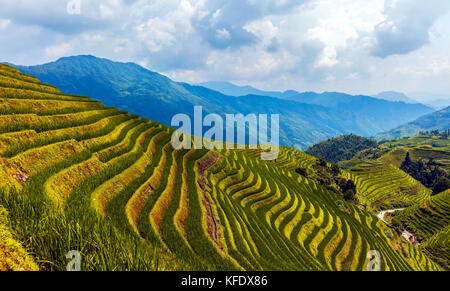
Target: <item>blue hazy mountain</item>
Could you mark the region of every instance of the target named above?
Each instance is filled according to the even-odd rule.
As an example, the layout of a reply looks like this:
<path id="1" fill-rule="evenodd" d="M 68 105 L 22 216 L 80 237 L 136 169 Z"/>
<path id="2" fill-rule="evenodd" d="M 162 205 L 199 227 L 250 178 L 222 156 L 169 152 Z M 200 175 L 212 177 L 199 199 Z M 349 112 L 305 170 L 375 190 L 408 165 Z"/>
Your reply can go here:
<path id="1" fill-rule="evenodd" d="M 423 102 L 436 110 L 440 110 L 450 106 L 450 95 L 446 94 L 440 94 L 425 92 L 412 92 L 414 93 L 409 93 L 409 97 L 410 96 L 417 99 L 424 100 L 427 100 Z"/>
<path id="2" fill-rule="evenodd" d="M 405 94 L 400 92 L 390 91 L 385 91 L 378 94 L 372 96 L 372 97 L 385 100 L 397 102 L 396 101 L 412 104 L 414 104 L 421 103 L 409 97 Z"/>
<path id="3" fill-rule="evenodd" d="M 270 91 L 263 91 L 255 88 L 251 86 L 239 86 L 229 82 L 225 82 L 211 81 L 212 82 L 207 82 L 196 84 L 222 93 L 226 95 L 238 97 L 238 96 L 253 95 L 265 96 L 279 98 L 284 99 L 295 95 L 300 93 L 294 90 L 289 90 L 284 92 Z"/>
<path id="4" fill-rule="evenodd" d="M 121 63 L 90 56 L 76 56 L 59 59 L 55 62 L 34 66 L 15 66 L 22 72 L 36 76 L 42 81 L 58 87 L 61 91 L 73 94 L 89 96 L 107 105 L 116 107 L 168 125 L 175 114 L 184 113 L 192 117 L 194 106 L 201 105 L 204 109 L 204 114 L 215 113 L 220 115 L 241 113 L 245 115 L 250 113 L 265 114 L 280 114 L 280 144 L 304 149 L 320 141 L 339 135 L 352 133 L 364 136 L 372 136 L 378 133 L 387 131 L 433 111 L 430 107 L 381 100 L 365 96 L 352 96 L 339 93 L 328 93 L 321 95 L 314 93 L 296 94 L 286 98 L 287 100 L 265 96 L 249 95 L 238 97 L 230 96 L 204 87 L 175 82 L 163 75 L 153 72 L 133 63 Z"/>
<path id="5" fill-rule="evenodd" d="M 408 120 L 402 124 L 411 121 L 421 116 L 434 112 L 433 108 L 420 104 L 409 104 L 402 102 L 394 102 L 362 95 L 352 95 L 335 92 L 325 92 L 320 94 L 313 92 L 305 92 L 288 98 L 288 100 L 323 106 L 334 110 L 337 112 L 352 112 L 366 117 L 368 122 L 372 119 L 376 123 L 371 125 L 374 127 L 383 128 L 394 128 L 401 125 L 401 120 Z"/>
<path id="6" fill-rule="evenodd" d="M 442 131 L 450 129 L 450 107 L 441 110 L 424 116 L 419 118 L 418 119 L 398 127 L 390 131 L 376 135 L 376 139 L 381 140 L 387 140 L 404 137 L 408 137 L 416 135 L 421 132 L 427 131 L 438 130 Z"/>

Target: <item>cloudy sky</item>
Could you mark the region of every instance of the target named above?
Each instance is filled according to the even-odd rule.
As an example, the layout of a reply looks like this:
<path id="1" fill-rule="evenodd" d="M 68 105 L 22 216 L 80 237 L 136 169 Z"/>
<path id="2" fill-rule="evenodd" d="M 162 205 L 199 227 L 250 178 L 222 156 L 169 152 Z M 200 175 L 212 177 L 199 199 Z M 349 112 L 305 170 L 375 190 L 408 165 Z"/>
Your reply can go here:
<path id="1" fill-rule="evenodd" d="M 194 82 L 211 81 L 229 81 L 242 85 L 249 84 L 262 89 L 279 90 L 295 89 L 301 91 L 340 91 L 350 93 L 374 94 L 381 91 L 394 90 L 408 93 L 421 92 L 450 95 L 450 1 L 444 0 L 188 0 L 0 0 L 0 60 L 25 65 L 39 64 L 55 60 L 63 56 L 90 54 L 119 61 L 136 62 L 151 70 L 160 72 L 178 81 Z"/>

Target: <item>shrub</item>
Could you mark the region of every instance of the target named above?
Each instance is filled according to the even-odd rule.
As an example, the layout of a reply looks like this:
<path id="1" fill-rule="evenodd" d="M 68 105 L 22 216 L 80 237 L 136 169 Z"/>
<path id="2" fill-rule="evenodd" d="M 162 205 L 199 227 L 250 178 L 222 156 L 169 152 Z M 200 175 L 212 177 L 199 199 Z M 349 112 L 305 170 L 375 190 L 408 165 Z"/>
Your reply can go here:
<path id="1" fill-rule="evenodd" d="M 384 232 L 387 237 L 391 239 L 392 237 L 393 239 L 393 234 L 391 230 L 385 230 Z"/>
<path id="2" fill-rule="evenodd" d="M 307 177 L 307 173 L 306 169 L 305 169 L 301 167 L 298 168 L 294 171 L 297 171 L 295 172 L 302 176 Z"/>

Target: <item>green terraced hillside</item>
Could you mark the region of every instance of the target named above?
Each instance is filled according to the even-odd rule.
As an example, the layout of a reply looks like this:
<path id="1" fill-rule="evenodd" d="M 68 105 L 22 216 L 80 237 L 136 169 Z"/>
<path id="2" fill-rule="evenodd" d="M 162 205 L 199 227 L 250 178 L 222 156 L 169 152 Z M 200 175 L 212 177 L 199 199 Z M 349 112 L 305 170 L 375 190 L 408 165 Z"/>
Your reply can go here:
<path id="1" fill-rule="evenodd" d="M 41 270 L 65 270 L 67 262 L 66 255 L 69 250 L 79 250 L 83 258 L 82 270 L 366 270 L 370 259 L 366 256 L 371 249 L 381 252 L 381 270 L 438 270 L 442 269 L 421 251 L 405 241 L 374 215 L 343 200 L 338 194 L 329 191 L 294 171 L 301 166 L 311 173 L 315 158 L 289 148 L 282 148 L 279 158 L 274 161 L 260 161 L 260 150 L 174 150 L 170 142 L 173 129 L 112 108 L 106 108 L 86 97 L 63 94 L 56 89 L 5 65 L 0 65 L 0 205 L 9 212 L 9 219 L 4 223 L 32 256 Z M 368 201 L 376 202 L 394 180 L 417 190 L 411 197 L 404 194 L 394 197 L 400 201 L 417 202 L 429 197 L 429 192 L 400 172 L 378 165 L 352 172 Z M 0 265 L 8 258 L 0 256 Z M 377 190 L 379 183 L 384 191 Z"/>
<path id="2" fill-rule="evenodd" d="M 392 222 L 396 227 L 406 230 L 415 235 L 418 240 L 422 243 L 421 248 L 433 258 L 437 262 L 444 262 L 443 266 L 450 270 L 450 235 L 449 231 L 450 221 L 450 189 L 437 195 L 433 196 L 428 200 L 400 211 L 393 214 Z"/>
<path id="3" fill-rule="evenodd" d="M 347 176 L 354 181 L 357 188 L 357 197 L 360 203 L 366 206 L 370 210 L 379 210 L 399 208 L 410 206 L 429 199 L 431 191 L 413 178 L 393 165 L 386 163 L 372 161 L 368 161 L 352 168 L 346 172 Z"/>
<path id="4" fill-rule="evenodd" d="M 388 141 L 381 143 L 379 148 L 383 155 L 378 159 L 384 162 L 388 162 L 398 167 L 400 167 L 405 159 L 407 153 L 409 152 L 410 156 L 413 161 L 422 160 L 426 162 L 431 159 L 435 162 L 440 164 L 445 170 L 450 170 L 450 139 L 445 131 L 438 134 L 440 135 L 434 135 L 430 133 L 424 133 L 411 137 Z"/>
<path id="5" fill-rule="evenodd" d="M 0 205 L 0 271 L 31 271 L 38 270 L 37 266 L 30 255 L 26 253 L 22 245 L 15 240 L 8 225 L 8 214 L 6 210 Z"/>
<path id="6" fill-rule="evenodd" d="M 430 238 L 447 227 L 450 222 L 450 189 L 437 195 L 433 196 L 428 200 L 393 214 L 393 222 L 409 231 L 417 236 L 420 241 L 426 240 Z"/>
<path id="7" fill-rule="evenodd" d="M 421 246 L 423 252 L 427 254 L 431 258 L 435 261 L 439 263 L 441 266 L 447 270 L 450 270 L 450 223 L 445 228 L 430 238 L 425 241 Z"/>
<path id="8" fill-rule="evenodd" d="M 430 133 L 423 133 L 412 137 L 402 138 L 380 142 L 378 147 L 360 151 L 352 160 L 340 162 L 339 165 L 345 168 L 349 168 L 369 160 L 389 163 L 399 168 L 405 159 L 407 153 L 409 152 L 410 157 L 413 161 L 417 161 L 421 159 L 427 163 L 431 158 L 437 163 L 441 164 L 445 169 L 450 170 L 450 139 L 445 132 L 442 132 L 438 135 L 434 135 Z"/>

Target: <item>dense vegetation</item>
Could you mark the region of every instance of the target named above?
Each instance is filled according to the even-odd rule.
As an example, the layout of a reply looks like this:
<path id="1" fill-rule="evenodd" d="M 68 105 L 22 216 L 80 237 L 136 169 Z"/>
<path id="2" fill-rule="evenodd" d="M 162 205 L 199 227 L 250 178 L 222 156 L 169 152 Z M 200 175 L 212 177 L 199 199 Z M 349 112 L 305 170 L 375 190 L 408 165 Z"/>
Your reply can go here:
<path id="1" fill-rule="evenodd" d="M 440 270 L 439 266 L 427 257 L 422 251 L 403 241 L 397 233 L 388 234 L 389 227 L 363 208 L 345 201 L 342 196 L 315 182 L 314 177 L 321 177 L 321 173 L 337 173 L 339 169 L 297 150 L 282 147 L 276 161 L 264 161 L 260 159 L 261 150 L 174 150 L 170 143 L 173 129 L 122 111 L 109 109 L 84 97 L 60 94 L 54 87 L 43 85 L 36 79 L 7 66 L 0 66 L 1 88 L 13 89 L 8 96 L 2 96 L 0 104 L 3 131 L 0 135 L 0 204 L 8 213 L 8 219 L 0 222 L 31 255 L 40 270 L 65 270 L 67 251 L 76 250 L 82 252 L 82 270 L 366 270 L 369 260 L 366 255 L 370 249 L 381 252 L 381 270 Z M 356 188 L 380 181 L 366 175 L 363 182 L 348 175 L 347 180 L 358 181 Z M 426 192 L 414 197 L 415 202 L 430 195 Z M 48 123 L 55 118 L 62 121 L 55 127 Z M 309 178 L 295 173 L 301 167 Z M 354 187 L 341 183 L 342 190 Z M 19 90 L 20 98 L 14 98 L 15 89 Z M 411 177 L 405 175 L 402 185 Z M 13 123 L 16 118 L 22 122 Z"/>
<path id="2" fill-rule="evenodd" d="M 450 233 L 450 223 L 445 227 L 441 231 L 425 241 L 423 243 L 421 246 L 423 251 L 431 258 L 445 269 L 450 271 L 450 245 L 449 241 Z"/>
<path id="3" fill-rule="evenodd" d="M 405 229 L 415 235 L 422 244 L 422 248 L 431 255 L 433 259 L 447 269 L 450 269 L 450 243 L 449 239 L 450 211 L 450 191 L 447 190 L 437 195 L 433 196 L 430 200 L 422 202 L 417 205 L 412 206 L 402 211 L 393 214 L 392 222 L 394 226 L 400 229 Z"/>
<path id="4" fill-rule="evenodd" d="M 428 239 L 442 230 L 450 223 L 450 191 L 445 191 L 432 197 L 428 200 L 408 208 L 403 211 L 399 212 L 393 214 L 393 223 L 398 226 L 404 227 L 409 231 L 417 235 L 417 238 L 421 241 Z M 438 217 L 441 219 L 434 219 Z"/>
<path id="5" fill-rule="evenodd" d="M 408 152 L 405 159 L 400 168 L 400 169 L 404 171 L 419 181 L 424 185 L 429 188 L 433 189 L 433 194 L 437 194 L 442 192 L 450 188 L 450 173 L 449 173 L 440 167 L 441 165 L 435 162 L 434 159 L 431 159 L 427 162 L 425 162 L 421 159 L 417 161 L 412 161 L 409 152 Z"/>
<path id="6" fill-rule="evenodd" d="M 450 183 L 449 179 L 450 167 L 450 148 L 449 129 L 442 131 L 436 130 L 424 131 L 413 137 L 388 140 L 380 143 L 378 147 L 360 151 L 352 160 L 339 163 L 350 169 L 350 175 L 355 181 L 357 185 L 357 198 L 359 203 L 366 203 L 370 209 L 389 209 L 409 206 L 404 210 L 393 213 L 392 225 L 400 232 L 406 231 L 415 236 L 421 244 L 420 249 L 436 262 L 446 269 L 450 269 L 449 208 L 450 199 L 449 194 Z M 431 189 L 425 191 L 422 184 Z M 400 194 L 407 193 L 406 197 Z"/>
<path id="7" fill-rule="evenodd" d="M 356 202 L 356 187 L 353 181 L 349 179 L 343 178 L 341 170 L 338 165 L 334 164 L 328 164 L 326 160 L 320 157 L 312 167 L 312 174 L 308 174 L 307 170 L 301 167 L 296 169 L 297 173 L 303 176 L 311 179 L 320 185 L 340 195 L 347 201 L 352 202 Z"/>
<path id="8" fill-rule="evenodd" d="M 446 170 L 450 170 L 450 139 L 446 136 L 446 132 L 433 131 L 431 132 L 423 132 L 415 136 L 383 141 L 376 147 L 360 151 L 350 160 L 337 163 L 342 167 L 348 168 L 367 161 L 378 161 L 392 164 L 393 165 L 400 168 L 406 157 L 408 152 L 412 161 L 423 160 L 425 163 L 431 160 Z"/>
<path id="9" fill-rule="evenodd" d="M 306 153 L 319 158 L 323 158 L 332 163 L 336 163 L 338 162 L 352 159 L 357 153 L 363 150 L 373 148 L 377 146 L 377 142 L 374 140 L 351 134 L 349 135 L 345 135 L 329 139 L 325 141 L 319 143 L 309 148 L 305 151 Z"/>
<path id="10" fill-rule="evenodd" d="M 435 130 L 429 131 L 425 131 L 419 132 L 419 135 L 422 136 L 427 137 L 425 136 L 431 137 L 435 137 L 446 140 L 450 138 L 450 129 L 447 129 L 443 131 Z"/>
<path id="11" fill-rule="evenodd" d="M 6 210 L 0 205 L 0 271 L 31 271 L 38 270 L 38 268 L 29 254 L 27 254 L 22 245 L 15 240 L 8 225 L 8 214 Z"/>

